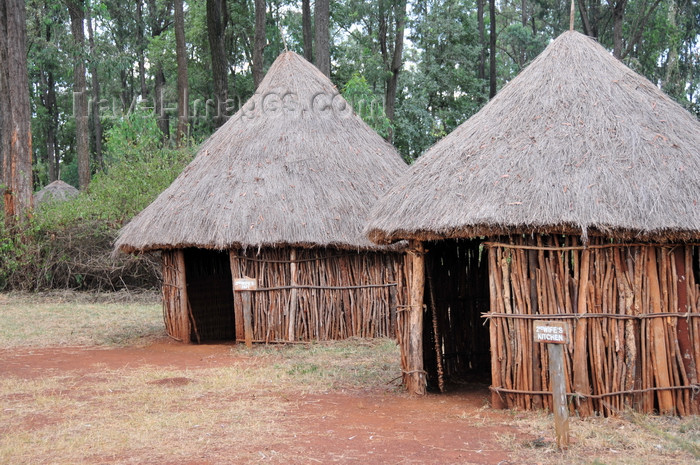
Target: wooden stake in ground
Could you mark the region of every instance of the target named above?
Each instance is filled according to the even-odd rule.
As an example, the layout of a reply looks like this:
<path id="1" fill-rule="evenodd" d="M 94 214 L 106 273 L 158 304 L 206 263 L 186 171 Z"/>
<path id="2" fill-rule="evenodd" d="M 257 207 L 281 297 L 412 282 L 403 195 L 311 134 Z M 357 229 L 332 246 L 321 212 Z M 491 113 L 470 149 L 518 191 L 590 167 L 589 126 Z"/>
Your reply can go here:
<path id="1" fill-rule="evenodd" d="M 574 375 L 574 388 L 578 394 L 585 396 L 590 394 L 590 389 L 588 367 L 588 361 L 587 340 L 588 336 L 587 327 L 587 320 L 582 318 L 576 323 L 573 361 Z M 587 311 L 587 303 L 590 262 L 590 251 L 586 249 L 581 252 L 581 260 L 578 285 L 578 295 L 577 314 L 585 314 Z M 585 397 L 580 401 L 579 410 L 583 416 L 589 416 L 592 412 L 592 404 L 589 398 Z"/>
<path id="2" fill-rule="evenodd" d="M 253 334 L 252 321 L 251 291 L 257 290 L 257 279 L 253 278 L 245 277 L 234 280 L 234 291 L 240 293 L 242 300 L 245 339 L 245 343 L 248 348 L 252 347 Z"/>
<path id="3" fill-rule="evenodd" d="M 191 343 L 190 334 L 189 309 L 189 300 L 187 294 L 187 286 L 184 253 L 182 249 L 175 251 L 176 257 L 176 267 L 178 271 L 178 279 L 177 284 L 180 294 L 180 299 L 181 309 L 179 325 L 179 334 L 183 343 Z"/>
<path id="4" fill-rule="evenodd" d="M 406 386 L 409 393 L 423 396 L 426 392 L 426 380 L 423 362 L 423 314 L 425 275 L 424 256 L 425 250 L 423 244 L 418 241 L 411 241 L 409 252 L 412 258 L 412 274 L 409 307 L 410 311 L 409 324 L 409 339 L 407 359 L 407 369 Z"/>
<path id="5" fill-rule="evenodd" d="M 292 286 L 290 299 L 289 312 L 288 340 L 291 342 L 295 340 L 296 319 L 297 305 L 297 298 L 298 300 L 296 285 L 297 284 L 296 280 L 297 276 L 296 249 L 292 248 L 290 252 L 290 269 L 291 281 L 290 285 Z"/>
<path id="6" fill-rule="evenodd" d="M 566 394 L 566 383 L 565 378 L 563 348 L 569 341 L 567 324 L 561 320 L 557 322 L 540 320 L 534 320 L 533 333 L 534 341 L 538 343 L 546 343 L 549 357 L 549 371 L 553 400 L 553 409 L 557 447 L 562 448 L 568 446 L 569 438 L 568 408 Z"/>
<path id="7" fill-rule="evenodd" d="M 663 389 L 658 391 L 658 403 L 659 411 L 663 414 L 672 414 L 674 411 L 673 397 L 670 390 L 662 390 L 671 386 L 671 382 L 669 373 L 668 358 L 666 351 L 665 321 L 661 318 L 653 318 L 651 322 L 651 336 L 650 340 L 652 349 L 651 353 L 652 357 L 654 379 L 658 387 Z M 647 275 L 651 305 L 651 309 L 653 313 L 662 313 L 661 297 L 659 279 L 657 268 L 656 250 L 649 246 L 647 262 Z"/>

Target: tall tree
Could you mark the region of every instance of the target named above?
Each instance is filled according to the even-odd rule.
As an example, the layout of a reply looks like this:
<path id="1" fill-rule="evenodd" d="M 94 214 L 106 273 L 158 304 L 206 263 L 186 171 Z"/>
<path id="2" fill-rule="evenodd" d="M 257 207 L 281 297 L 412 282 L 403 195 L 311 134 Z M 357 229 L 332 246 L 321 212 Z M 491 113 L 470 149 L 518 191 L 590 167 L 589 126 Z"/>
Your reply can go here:
<path id="1" fill-rule="evenodd" d="M 99 110 L 101 97 L 100 88 L 100 80 L 98 74 L 98 61 L 91 15 L 89 7 L 86 10 L 86 15 L 88 35 L 88 41 L 90 53 L 89 61 L 90 67 L 92 94 L 92 107 L 90 111 L 90 123 L 92 127 L 92 142 L 95 164 L 101 169 L 103 168 L 102 141 L 103 132 L 101 119 Z"/>
<path id="2" fill-rule="evenodd" d="M 178 119 L 176 137 L 176 145 L 179 147 L 184 144 L 188 135 L 188 117 L 189 113 L 188 98 L 188 82 L 187 53 L 185 39 L 184 21 L 183 0 L 175 0 L 174 5 L 174 23 L 176 43 L 177 75 L 178 113 Z"/>
<path id="3" fill-rule="evenodd" d="M 6 218 L 13 219 L 32 208 L 32 142 L 26 48 L 26 13 L 24 0 L 5 0 L 0 3 L 0 147 L 2 153 L 2 182 L 4 186 L 4 205 Z"/>
<path id="4" fill-rule="evenodd" d="M 496 50 L 497 39 L 496 32 L 496 11 L 495 0 L 489 0 L 490 37 L 489 65 L 489 98 L 493 98 L 496 94 L 497 89 Z"/>
<path id="5" fill-rule="evenodd" d="M 40 101 L 46 113 L 46 123 L 44 127 L 45 135 L 44 134 L 45 154 L 44 159 L 48 169 L 48 181 L 52 182 L 57 180 L 59 175 L 59 162 L 57 154 L 58 110 L 56 92 L 56 84 L 54 72 L 55 65 L 52 60 L 44 60 L 40 66 L 39 77 L 41 90 Z M 54 22 L 49 16 L 48 1 L 45 0 L 41 8 L 41 13 L 37 14 L 36 21 L 37 25 L 36 28 L 37 35 L 43 34 L 45 49 L 47 49 L 53 45 L 53 32 Z M 55 59 L 53 52 L 51 57 Z"/>
<path id="6" fill-rule="evenodd" d="M 154 110 L 157 116 L 157 123 L 165 141 L 170 140 L 170 123 L 169 114 L 165 111 L 164 104 L 164 97 L 166 82 L 162 59 L 159 56 L 154 63 Z M 152 39 L 160 37 L 169 27 L 171 23 L 170 20 L 171 3 L 164 8 L 155 0 L 148 0 L 148 4 L 151 34 Z"/>
<path id="7" fill-rule="evenodd" d="M 314 12 L 315 40 L 315 59 L 314 63 L 319 70 L 330 78 L 330 11 L 329 0 L 316 0 Z"/>
<path id="8" fill-rule="evenodd" d="M 221 126 L 225 121 L 226 102 L 228 98 L 228 80 L 227 57 L 225 43 L 225 26 L 228 22 L 226 0 L 207 0 L 206 5 L 207 26 L 212 65 L 212 73 L 216 104 L 216 114 L 214 117 L 214 123 L 215 127 Z"/>
<path id="9" fill-rule="evenodd" d="M 79 188 L 82 190 L 86 189 L 90 181 L 90 172 L 88 111 L 86 87 L 86 73 L 84 48 L 85 44 L 84 24 L 85 16 L 85 6 L 83 0 L 66 0 L 71 24 L 71 33 L 73 37 L 74 53 L 74 78 L 73 91 L 74 113 L 76 132 L 76 147 L 78 167 Z"/>
<path id="10" fill-rule="evenodd" d="M 596 38 L 598 37 L 598 25 L 601 5 L 600 4 L 600 0 L 589 0 L 588 4 L 586 4 L 586 0 L 578 0 L 577 2 L 582 23 L 583 31 L 586 35 Z"/>
<path id="11" fill-rule="evenodd" d="M 484 12 L 485 0 L 477 0 L 477 19 L 480 49 L 479 55 L 478 74 L 479 79 L 485 80 L 486 78 L 486 45 L 484 18 Z"/>
<path id="12" fill-rule="evenodd" d="M 406 16 L 407 0 L 402 0 L 392 4 L 395 24 L 394 31 L 394 40 L 393 53 L 389 55 L 387 48 L 385 36 L 382 46 L 382 52 L 385 57 L 385 63 L 387 63 L 388 73 L 386 80 L 385 107 L 385 113 L 388 119 L 393 122 L 395 118 L 395 112 L 396 96 L 399 74 L 403 63 L 402 59 L 404 38 L 404 32 L 406 20 Z M 389 130 L 389 142 L 393 142 L 393 132 Z"/>
<path id="13" fill-rule="evenodd" d="M 609 2 L 611 7 L 613 22 L 613 55 L 617 58 L 621 58 L 623 53 L 622 28 L 625 9 L 628 0 L 616 0 Z"/>
<path id="14" fill-rule="evenodd" d="M 255 16 L 254 39 L 252 63 L 252 68 L 254 87 L 257 88 L 263 78 L 263 54 L 266 42 L 266 4 L 265 0 L 255 0 Z"/>
<path id="15" fill-rule="evenodd" d="M 302 0 L 302 26 L 303 46 L 304 56 L 307 61 L 313 62 L 313 43 L 312 20 L 311 15 L 310 0 Z"/>
<path id="16" fill-rule="evenodd" d="M 143 0 L 136 0 L 136 21 L 137 29 L 136 33 L 139 76 L 139 80 L 141 92 L 140 93 L 141 97 L 145 99 L 148 95 L 148 91 L 146 81 L 145 54 L 145 24 L 143 14 Z"/>

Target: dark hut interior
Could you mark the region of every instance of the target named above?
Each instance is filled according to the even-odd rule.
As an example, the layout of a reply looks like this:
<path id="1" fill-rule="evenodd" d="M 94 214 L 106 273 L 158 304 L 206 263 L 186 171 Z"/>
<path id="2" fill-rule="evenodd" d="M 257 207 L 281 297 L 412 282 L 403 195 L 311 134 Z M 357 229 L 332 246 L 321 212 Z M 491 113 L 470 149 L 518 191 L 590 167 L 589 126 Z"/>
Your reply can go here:
<path id="1" fill-rule="evenodd" d="M 190 308 L 190 340 L 198 342 L 235 339 L 234 299 L 232 287 L 231 269 L 228 252 L 194 248 L 184 249 L 185 270 L 186 282 Z"/>
<path id="2" fill-rule="evenodd" d="M 428 389 L 432 391 L 441 391 L 458 388 L 461 383 L 490 383 L 489 331 L 481 315 L 489 309 L 488 271 L 486 255 L 480 240 L 459 240 L 431 241 L 426 243 L 426 276 L 424 297 L 427 311 L 423 323 L 423 351 L 427 375 Z"/>

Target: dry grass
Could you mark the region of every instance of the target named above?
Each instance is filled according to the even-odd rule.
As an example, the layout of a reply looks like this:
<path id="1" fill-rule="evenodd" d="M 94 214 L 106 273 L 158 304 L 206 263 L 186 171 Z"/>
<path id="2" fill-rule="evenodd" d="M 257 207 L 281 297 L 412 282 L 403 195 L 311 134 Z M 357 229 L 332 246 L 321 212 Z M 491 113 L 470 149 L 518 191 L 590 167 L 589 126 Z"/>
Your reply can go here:
<path id="1" fill-rule="evenodd" d="M 63 291 L 43 294 L 32 294 L 22 293 L 0 294 L 0 347 L 5 348 L 24 346 L 43 347 L 70 345 L 92 345 L 107 346 L 142 345 L 164 335 L 161 305 L 155 293 L 130 293 L 124 292 L 107 294 L 82 293 Z"/>
<path id="2" fill-rule="evenodd" d="M 288 434 L 281 423 L 287 402 L 280 394 L 289 385 L 283 382 L 273 388 L 266 369 L 232 368 L 186 372 L 162 370 L 150 368 L 98 372 L 88 385 L 83 386 L 79 377 L 53 377 L 28 383 L 24 380 L 8 379 L 0 381 L 0 391 L 11 394 L 3 396 L 3 418 L 0 422 L 0 463 L 29 464 L 46 460 L 52 463 L 97 463 L 119 456 L 119 463 L 157 463 L 189 459 L 200 456 L 217 457 L 216 444 L 225 442 L 240 452 L 233 457 L 218 457 L 238 463 L 254 458 L 259 450 L 264 451 L 271 435 L 284 441 Z M 285 373 L 276 373 L 275 382 L 283 381 Z"/>
<path id="3" fill-rule="evenodd" d="M 651 463 L 658 465 L 670 465 L 700 463 L 700 419 L 695 416 L 681 418 L 644 415 L 626 411 L 616 418 L 610 417 L 606 418 L 598 417 L 583 419 L 576 417 L 570 418 L 571 445 L 565 450 L 559 451 L 556 446 L 552 415 L 544 412 L 520 412 L 512 411 L 512 422 L 519 430 L 532 436 L 534 440 L 518 441 L 513 435 L 505 435 L 500 438 L 501 443 L 512 448 L 514 463 L 533 463 L 545 465 L 556 465 L 564 463 L 573 465 L 596 464 L 633 464 Z"/>
<path id="4" fill-rule="evenodd" d="M 33 379 L 6 374 L 0 380 L 0 464 L 109 464 L 310 463 L 295 435 L 314 430 L 314 416 L 297 414 L 304 409 L 303 396 L 367 391 L 377 399 L 405 395 L 390 381 L 400 375 L 398 349 L 392 340 L 350 340 L 317 344 L 255 346 L 250 350 L 240 345 L 230 347 L 224 366 L 206 366 L 190 369 L 143 366 L 116 369 L 94 364 L 91 369 L 69 370 L 47 370 Z M 542 412 L 508 412 L 505 417 L 487 408 L 466 409 L 450 423 L 457 435 L 462 425 L 478 426 L 486 431 L 503 431 L 504 424 L 516 426 L 519 436 L 501 435 L 502 448 L 511 451 L 510 464 L 678 464 L 699 463 L 700 419 L 648 416 L 626 413 L 620 418 L 571 419 L 572 445 L 564 452 L 554 450 L 552 417 Z M 79 295 L 75 304 L 55 296 L 0 295 L 0 343 L 4 348 L 24 345 L 89 344 L 113 345 L 113 340 L 98 333 L 131 334 L 125 341 L 143 341 L 162 331 L 159 305 L 146 301 L 118 303 L 124 299 Z M 81 327 L 80 332 L 70 332 L 69 327 Z M 128 314 L 129 324 L 118 323 Z"/>
<path id="5" fill-rule="evenodd" d="M 0 463 L 24 464 L 47 463 L 189 463 L 199 457 L 205 457 L 212 463 L 249 463 L 273 456 L 270 449 L 275 444 L 292 445 L 299 426 L 290 429 L 286 412 L 297 407 L 300 395 L 325 393 L 331 390 L 358 390 L 366 386 L 380 386 L 393 391 L 386 383 L 399 373 L 397 347 L 391 340 L 349 341 L 319 345 L 257 347 L 255 351 L 233 346 L 230 366 L 191 370 L 176 370 L 151 367 L 129 368 L 117 370 L 97 369 L 88 375 L 67 373 L 30 380 L 8 377 L 0 380 Z M 255 357 L 254 367 L 249 362 L 248 356 Z"/>

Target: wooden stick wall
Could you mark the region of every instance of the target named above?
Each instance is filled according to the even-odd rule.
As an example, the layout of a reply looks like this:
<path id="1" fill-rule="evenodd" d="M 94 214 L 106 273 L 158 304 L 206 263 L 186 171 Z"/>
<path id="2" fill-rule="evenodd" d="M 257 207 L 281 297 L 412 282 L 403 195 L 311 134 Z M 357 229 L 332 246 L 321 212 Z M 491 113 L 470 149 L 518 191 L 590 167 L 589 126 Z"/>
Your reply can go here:
<path id="1" fill-rule="evenodd" d="M 594 238 L 585 249 L 572 237 L 547 236 L 534 238 L 510 237 L 507 244 L 495 242 L 488 243 L 490 302 L 490 326 L 493 404 L 515 408 L 551 408 L 547 350 L 532 341 L 532 319 L 559 319 L 567 322 L 572 341 L 565 348 L 565 367 L 570 406 L 584 416 L 596 413 L 610 415 L 629 407 L 642 412 L 657 412 L 684 415 L 700 413 L 698 366 L 700 362 L 700 254 L 698 245 L 668 244 L 613 244 Z"/>
<path id="2" fill-rule="evenodd" d="M 190 316 L 185 277 L 185 272 L 184 255 L 182 250 L 164 250 L 162 253 L 162 270 L 163 282 L 162 286 L 163 306 L 163 313 L 167 334 L 175 339 L 186 343 L 190 342 L 190 327 L 189 314 Z"/>
<path id="3" fill-rule="evenodd" d="M 276 248 L 257 251 L 231 251 L 231 266 L 233 279 L 246 276 L 257 278 L 259 290 L 252 293 L 253 321 L 253 340 L 264 342 L 296 340 L 300 341 L 341 339 L 351 337 L 396 337 L 397 308 L 405 303 L 406 280 L 402 253 L 352 252 L 296 248 L 293 261 L 290 248 Z M 294 322 L 290 322 L 290 315 L 294 315 Z M 237 300 L 233 305 L 241 307 Z"/>

